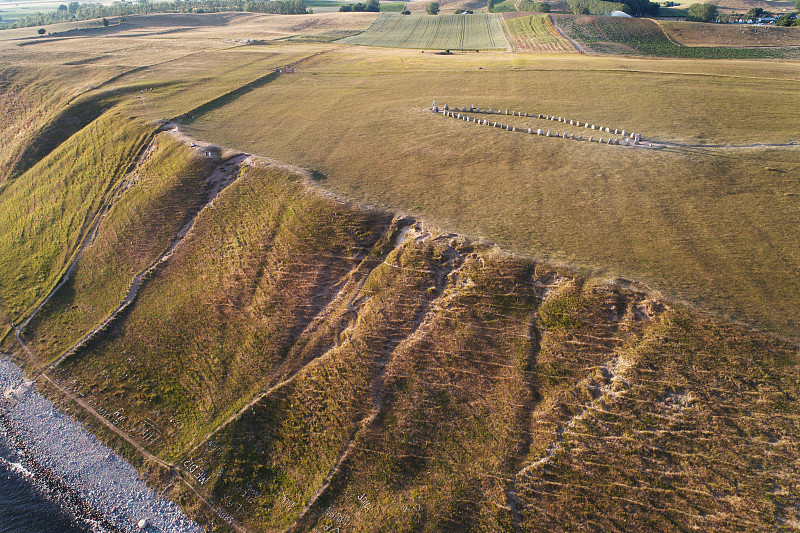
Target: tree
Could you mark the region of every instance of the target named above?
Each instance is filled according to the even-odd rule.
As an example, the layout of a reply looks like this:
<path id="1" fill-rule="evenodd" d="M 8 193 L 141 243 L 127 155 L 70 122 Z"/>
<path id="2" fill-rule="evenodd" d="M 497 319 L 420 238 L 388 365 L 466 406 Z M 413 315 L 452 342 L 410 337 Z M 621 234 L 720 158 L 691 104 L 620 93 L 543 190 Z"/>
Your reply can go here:
<path id="1" fill-rule="evenodd" d="M 46 32 L 45 28 L 41 28 L 36 32 L 40 35 L 44 35 Z"/>
<path id="2" fill-rule="evenodd" d="M 747 14 L 747 18 L 750 20 L 754 20 L 763 16 L 765 12 L 762 8 L 758 7 L 754 7 L 749 10 Z"/>
<path id="3" fill-rule="evenodd" d="M 437 15 L 439 12 L 440 7 L 438 2 L 432 2 L 427 4 L 426 3 L 425 9 L 426 13 L 430 15 Z"/>
<path id="4" fill-rule="evenodd" d="M 380 10 L 380 6 L 378 0 L 368 0 L 366 4 L 366 11 L 369 12 L 379 12 Z"/>
<path id="5" fill-rule="evenodd" d="M 787 13 L 778 18 L 776 22 L 776 26 L 792 26 L 795 22 L 793 15 Z"/>
<path id="6" fill-rule="evenodd" d="M 487 8 L 489 12 L 493 12 L 492 11 L 494 7 L 494 0 L 487 0 Z M 799 1 L 800 1 L 800 0 L 796 0 Z"/>
<path id="7" fill-rule="evenodd" d="M 58 7 L 58 11 L 67 11 L 68 9 L 67 5 L 63 4 L 60 4 Z"/>
<path id="8" fill-rule="evenodd" d="M 109 20 L 108 22 L 107 18 L 103 18 L 102 21 L 102 23 L 104 27 L 108 27 L 109 25 Z"/>
<path id="9" fill-rule="evenodd" d="M 346 5 L 341 5 L 339 9 L 340 12 L 351 12 L 352 10 L 353 4 L 344 4 Z"/>
<path id="10" fill-rule="evenodd" d="M 693 4 L 688 8 L 687 15 L 687 21 L 706 22 L 711 22 L 716 19 L 718 12 L 716 5 L 708 4 Z"/>
<path id="11" fill-rule="evenodd" d="M 79 7 L 79 3 L 77 2 L 70 2 L 68 6 L 68 12 L 73 15 L 76 14 L 77 11 Z"/>

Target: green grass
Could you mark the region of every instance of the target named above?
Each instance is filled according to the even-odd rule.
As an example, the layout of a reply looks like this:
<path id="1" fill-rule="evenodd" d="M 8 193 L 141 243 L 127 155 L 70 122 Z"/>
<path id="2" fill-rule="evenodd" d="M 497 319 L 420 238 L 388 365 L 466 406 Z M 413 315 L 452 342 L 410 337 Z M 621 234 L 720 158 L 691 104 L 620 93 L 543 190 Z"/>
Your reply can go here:
<path id="1" fill-rule="evenodd" d="M 799 54 L 796 49 L 772 49 L 721 47 L 690 47 L 680 46 L 670 41 L 659 26 L 653 20 L 646 19 L 560 15 L 555 21 L 568 36 L 587 45 L 597 52 L 628 55 L 632 54 L 663 57 L 715 59 L 760 59 L 797 58 Z"/>
<path id="2" fill-rule="evenodd" d="M 460 15 L 414 15 L 382 14 L 367 30 L 358 35 L 342 39 L 342 43 L 384 47 L 463 50 L 488 49 L 504 49 L 509 46 L 505 36 L 500 15 L 486 14 Z"/>
<path id="3" fill-rule="evenodd" d="M 51 152 L 24 174 L 12 181 L 4 188 L 0 198 L 0 298 L 6 313 L 17 321 L 31 311 L 33 306 L 50 290 L 68 264 L 102 205 L 109 201 L 111 192 L 124 176 L 152 132 L 152 127 L 110 111 L 87 126 Z"/>
<path id="4" fill-rule="evenodd" d="M 501 2 L 495 3 L 492 9 L 492 13 L 515 12 L 517 11 L 516 4 L 516 0 L 505 0 Z"/>
<path id="5" fill-rule="evenodd" d="M 679 9 L 675 8 L 659 7 L 658 14 L 659 17 L 677 17 L 684 18 L 687 14 L 687 10 Z"/>
<path id="6" fill-rule="evenodd" d="M 114 200 L 114 204 L 105 217 L 91 246 L 85 249 L 71 278 L 40 311 L 25 329 L 24 336 L 31 339 L 30 346 L 46 362 L 56 358 L 114 310 L 124 298 L 133 277 L 153 262 L 166 248 L 201 200 L 204 185 L 203 180 L 210 171 L 208 159 L 194 158 L 187 147 L 163 135 L 153 144 L 145 161 L 135 169 L 135 179 L 131 181 L 128 188 Z"/>
<path id="7" fill-rule="evenodd" d="M 402 12 L 405 6 L 405 2 L 380 2 L 380 12 Z"/>

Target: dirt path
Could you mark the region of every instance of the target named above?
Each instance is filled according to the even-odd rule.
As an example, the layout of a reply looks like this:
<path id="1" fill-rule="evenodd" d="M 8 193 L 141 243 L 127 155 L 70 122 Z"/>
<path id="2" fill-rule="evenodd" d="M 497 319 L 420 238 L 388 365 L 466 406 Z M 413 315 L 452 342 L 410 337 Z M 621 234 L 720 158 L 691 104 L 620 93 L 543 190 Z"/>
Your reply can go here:
<path id="1" fill-rule="evenodd" d="M 579 53 L 587 55 L 593 55 L 593 52 L 591 52 L 576 41 L 567 36 L 555 22 L 551 15 L 547 15 L 548 18 L 553 27 L 558 33 L 562 37 L 568 41 Z"/>

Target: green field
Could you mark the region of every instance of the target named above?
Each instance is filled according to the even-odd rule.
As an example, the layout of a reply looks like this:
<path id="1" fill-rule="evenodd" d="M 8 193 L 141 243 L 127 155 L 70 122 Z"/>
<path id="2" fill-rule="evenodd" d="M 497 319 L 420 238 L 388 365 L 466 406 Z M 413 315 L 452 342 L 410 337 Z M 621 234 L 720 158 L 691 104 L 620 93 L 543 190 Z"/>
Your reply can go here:
<path id="1" fill-rule="evenodd" d="M 506 21 L 517 51 L 574 51 L 574 47 L 565 39 L 558 34 L 553 27 L 548 16 L 544 15 L 532 15 L 532 16 L 512 18 Z"/>
<path id="2" fill-rule="evenodd" d="M 586 45 L 597 53 L 684 58 L 715 59 L 765 59 L 796 58 L 800 57 L 800 48 L 776 48 L 772 49 L 758 48 L 712 47 L 691 47 L 677 45 L 668 38 L 658 24 L 652 20 L 647 19 L 595 16 L 554 15 L 555 21 L 567 36 Z"/>
<path id="3" fill-rule="evenodd" d="M 496 14 L 442 15 L 437 16 L 382 14 L 367 30 L 359 35 L 343 39 L 339 42 L 350 44 L 385 47 L 428 49 L 476 50 L 505 49 L 510 46 L 506 39 L 501 16 Z"/>

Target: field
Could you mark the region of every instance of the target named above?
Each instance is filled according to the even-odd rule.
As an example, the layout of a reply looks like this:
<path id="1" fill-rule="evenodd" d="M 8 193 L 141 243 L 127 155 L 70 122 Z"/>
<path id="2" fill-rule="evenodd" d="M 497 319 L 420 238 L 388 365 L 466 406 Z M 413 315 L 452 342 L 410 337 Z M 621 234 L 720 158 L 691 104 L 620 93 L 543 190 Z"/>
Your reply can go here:
<path id="1" fill-rule="evenodd" d="M 429 16 L 382 14 L 366 31 L 356 36 L 345 38 L 338 42 L 350 44 L 384 47 L 427 49 L 478 50 L 505 49 L 510 46 L 505 36 L 501 15 L 493 14 L 451 15 Z"/>
<path id="2" fill-rule="evenodd" d="M 758 47 L 771 47 L 800 46 L 800 28 L 793 27 L 762 26 L 739 24 L 706 24 L 689 22 L 667 21 L 657 21 L 669 38 L 683 46 L 704 47 L 714 46 L 725 47 L 739 47 L 743 46 Z"/>
<path id="3" fill-rule="evenodd" d="M 211 530 L 242 533 L 327 530 L 447 533 L 542 531 L 792 531 L 800 521 L 799 421 L 800 245 L 794 230 L 800 218 L 800 116 L 800 71 L 797 60 L 674 59 L 628 56 L 667 50 L 664 35 L 652 21 L 611 22 L 593 17 L 561 17 L 587 45 L 614 55 L 551 52 L 541 48 L 556 37 L 541 15 L 509 19 L 509 31 L 542 49 L 509 52 L 500 15 L 430 16 L 347 13 L 283 16 L 228 14 L 131 17 L 127 24 L 65 31 L 41 39 L 19 30 L 0 32 L 0 101 L 7 119 L 1 122 L 0 211 L 0 350 L 39 378 L 36 385 L 128 458 L 147 479 Z M 430 113 L 432 103 L 520 111 L 535 115 L 490 115 L 505 125 L 597 136 L 600 132 L 539 114 L 642 133 L 643 146 L 625 147 L 513 132 Z M 500 49 L 442 55 L 405 47 L 456 48 L 467 39 L 493 40 Z M 368 35 L 373 48 L 352 43 Z M 71 275 L 51 294 L 63 271 Z"/>
<path id="4" fill-rule="evenodd" d="M 305 2 L 307 7 L 315 13 L 323 13 L 338 12 L 340 7 L 344 5 L 353 4 L 357 2 L 347 2 L 339 0 L 309 0 Z M 380 3 L 380 12 L 399 12 L 403 10 L 404 2 L 385 1 Z"/>
<path id="5" fill-rule="evenodd" d="M 565 39 L 559 35 L 553 26 L 548 15 L 534 15 L 523 17 L 516 17 L 506 20 L 516 51 L 575 51 L 574 47 Z"/>
<path id="6" fill-rule="evenodd" d="M 768 59 L 800 57 L 800 48 L 749 48 L 724 46 L 682 46 L 672 43 L 656 21 L 645 19 L 563 15 L 553 15 L 555 21 L 567 36 L 586 45 L 598 53 L 629 55 L 643 55 L 664 57 L 717 59 Z"/>

